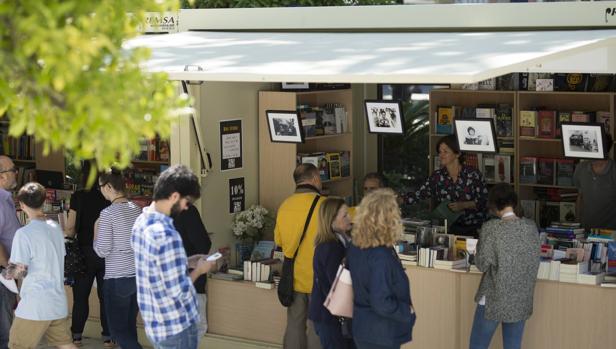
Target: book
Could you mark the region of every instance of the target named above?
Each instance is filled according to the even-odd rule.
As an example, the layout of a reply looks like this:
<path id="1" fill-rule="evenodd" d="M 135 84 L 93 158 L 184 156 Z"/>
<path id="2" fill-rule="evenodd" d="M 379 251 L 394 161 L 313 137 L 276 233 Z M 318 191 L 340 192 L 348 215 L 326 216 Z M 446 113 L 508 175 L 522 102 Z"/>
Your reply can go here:
<path id="1" fill-rule="evenodd" d="M 437 108 L 437 117 L 436 130 L 437 134 L 453 134 L 453 128 L 454 110 L 454 106 L 445 106 Z"/>
<path id="2" fill-rule="evenodd" d="M 240 275 L 228 273 L 216 272 L 218 273 L 212 273 L 210 276 L 211 278 L 216 279 L 230 281 L 238 281 L 243 280 L 243 275 Z"/>
<path id="3" fill-rule="evenodd" d="M 326 153 L 326 155 L 325 156 L 329 164 L 329 178 L 332 179 L 340 178 L 341 177 L 342 167 L 341 169 L 340 153 L 334 152 L 329 152 L 331 153 Z"/>
<path id="4" fill-rule="evenodd" d="M 269 290 L 274 288 L 274 284 L 273 282 L 269 282 L 263 281 L 264 282 L 259 281 L 257 282 L 255 282 L 255 287 L 264 289 L 268 289 Z"/>
<path id="5" fill-rule="evenodd" d="M 480 106 L 482 107 L 477 107 L 475 110 L 476 114 L 476 118 L 481 119 L 491 119 L 495 120 L 495 108 L 491 106 Z"/>
<path id="6" fill-rule="evenodd" d="M 537 115 L 537 111 L 524 110 L 526 111 L 520 111 L 520 136 L 527 136 L 532 137 L 536 136 Z"/>
<path id="7" fill-rule="evenodd" d="M 570 159 L 556 159 L 556 184 L 559 186 L 573 186 L 574 162 L 574 160 Z"/>
<path id="8" fill-rule="evenodd" d="M 495 110 L 496 128 L 496 132 L 498 137 L 513 137 L 513 122 L 512 109 L 510 105 L 504 104 L 499 104 Z"/>
<path id="9" fill-rule="evenodd" d="M 590 114 L 585 112 L 579 111 L 573 111 L 571 114 L 571 121 L 574 122 L 587 123 L 591 122 Z"/>
<path id="10" fill-rule="evenodd" d="M 497 139 L 498 147 L 499 152 L 502 153 L 513 154 L 514 152 L 514 140 L 512 139 Z"/>
<path id="11" fill-rule="evenodd" d="M 537 182 L 537 157 L 521 157 L 520 160 L 520 183 L 532 184 Z"/>
<path id="12" fill-rule="evenodd" d="M 462 215 L 462 212 L 455 212 L 451 210 L 447 205 L 451 202 L 444 199 L 432 212 L 433 216 L 437 218 L 443 219 L 447 220 L 447 225 L 450 226 Z"/>
<path id="13" fill-rule="evenodd" d="M 274 241 L 262 240 L 257 242 L 257 243 L 253 249 L 250 259 L 253 261 L 255 261 L 272 258 L 273 251 L 275 247 Z"/>
<path id="14" fill-rule="evenodd" d="M 612 114 L 608 111 L 597 111 L 596 114 L 596 122 L 602 125 L 603 125 L 604 132 L 607 134 L 611 134 L 611 124 Z"/>
<path id="15" fill-rule="evenodd" d="M 576 203 L 574 202 L 567 202 L 563 201 L 561 202 L 560 203 L 560 222 L 574 222 L 577 220 L 576 209 Z"/>
<path id="16" fill-rule="evenodd" d="M 554 83 L 553 79 L 536 79 L 536 91 L 553 91 L 554 89 Z"/>
<path id="17" fill-rule="evenodd" d="M 556 91 L 576 91 L 581 92 L 585 90 L 587 81 L 587 74 L 575 73 L 556 73 L 553 75 L 555 82 L 554 80 L 554 85 Z"/>
<path id="18" fill-rule="evenodd" d="M 588 78 L 586 87 L 585 91 L 590 92 L 608 92 L 613 81 L 613 74 L 588 74 Z"/>
<path id="19" fill-rule="evenodd" d="M 496 176 L 496 169 L 495 156 L 491 154 L 485 154 L 482 158 L 482 165 L 481 172 L 483 173 L 484 179 L 486 182 L 491 183 L 495 182 Z"/>
<path id="20" fill-rule="evenodd" d="M 561 134 L 562 130 L 561 127 L 562 123 L 567 122 L 571 122 L 571 112 L 565 111 L 558 111 L 557 114 L 557 119 L 555 131 L 556 138 L 561 138 Z"/>
<path id="21" fill-rule="evenodd" d="M 341 177 L 349 177 L 351 173 L 350 157 L 350 153 L 351 152 L 347 151 L 340 152 L 341 173 Z"/>
<path id="22" fill-rule="evenodd" d="M 470 167 L 480 170 L 480 155 L 482 155 L 483 154 L 473 153 L 468 153 L 466 154 L 465 155 L 465 164 Z M 438 161 L 438 167 L 436 167 L 436 162 L 435 164 L 435 168 L 440 168 L 440 158 L 437 157 Z"/>
<path id="23" fill-rule="evenodd" d="M 556 136 L 555 130 L 556 124 L 556 112 L 552 110 L 542 110 L 537 112 L 538 121 L 537 136 L 541 138 L 555 138 Z"/>
<path id="24" fill-rule="evenodd" d="M 554 159 L 548 158 L 539 158 L 537 162 L 537 184 L 554 185 L 555 165 L 554 167 L 555 162 Z"/>
<path id="25" fill-rule="evenodd" d="M 511 183 L 511 156 L 507 155 L 494 155 L 495 169 L 495 174 L 494 181 L 497 183 Z"/>

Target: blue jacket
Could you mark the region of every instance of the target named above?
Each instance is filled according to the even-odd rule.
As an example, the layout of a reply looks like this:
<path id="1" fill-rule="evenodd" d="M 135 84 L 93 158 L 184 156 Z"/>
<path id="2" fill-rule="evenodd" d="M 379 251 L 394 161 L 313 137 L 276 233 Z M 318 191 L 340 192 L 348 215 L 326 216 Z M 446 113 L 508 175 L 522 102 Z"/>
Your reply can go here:
<path id="1" fill-rule="evenodd" d="M 338 324 L 337 317 L 334 317 L 323 305 L 335 278 L 340 264 L 346 253 L 346 249 L 339 240 L 319 244 L 315 249 L 313 263 L 314 276 L 313 281 L 313 286 L 309 306 L 309 319 L 315 322 L 320 322 Z"/>
<path id="2" fill-rule="evenodd" d="M 353 333 L 356 340 L 383 346 L 393 346 L 408 342 L 412 339 L 412 330 L 415 320 L 415 315 L 410 312 L 411 301 L 409 280 L 394 250 L 383 246 L 374 248 L 360 249 L 352 244 L 347 251 L 347 260 L 352 279 L 354 294 Z"/>

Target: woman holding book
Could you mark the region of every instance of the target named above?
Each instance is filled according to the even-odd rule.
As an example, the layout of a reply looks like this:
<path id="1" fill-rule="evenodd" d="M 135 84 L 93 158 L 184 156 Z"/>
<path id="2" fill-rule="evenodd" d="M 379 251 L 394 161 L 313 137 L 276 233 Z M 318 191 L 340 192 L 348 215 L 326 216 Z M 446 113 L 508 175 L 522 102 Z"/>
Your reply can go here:
<path id="1" fill-rule="evenodd" d="M 313 261 L 314 274 L 313 285 L 309 306 L 309 319 L 313 321 L 316 332 L 319 337 L 323 349 L 339 349 L 356 348 L 350 335 L 350 319 L 340 318 L 331 314 L 323 305 L 337 273 L 338 268 L 346 254 L 347 247 L 350 243 L 349 233 L 352 226 L 347 207 L 343 199 L 335 197 L 328 197 L 321 204 L 318 215 L 319 224 L 315 241 L 315 249 Z"/>
<path id="2" fill-rule="evenodd" d="M 440 139 L 436 146 L 441 166 L 433 172 L 416 192 L 406 194 L 404 201 L 408 204 L 413 204 L 422 199 L 432 198 L 439 204 L 443 202 L 448 202 L 448 207 L 451 211 L 462 214 L 453 222 L 449 222 L 451 232 L 455 234 L 476 236 L 476 232 L 487 217 L 486 212 L 487 190 L 483 176 L 478 170 L 464 164 L 462 155 L 455 135 L 449 135 Z"/>
<path id="3" fill-rule="evenodd" d="M 504 182 L 494 186 L 489 193 L 488 204 L 490 208 L 498 218 L 486 222 L 482 227 L 474 263 L 483 274 L 480 285 L 475 297 L 477 304 L 470 340 L 470 349 L 487 349 L 498 325 L 502 324 L 504 349 L 516 349 L 521 347 L 525 321 L 532 315 L 534 290 L 540 261 L 540 241 L 537 228 L 534 222 L 525 218 L 517 217 L 514 212 L 518 198 L 512 187 Z"/>
<path id="4" fill-rule="evenodd" d="M 412 330 L 416 317 L 411 301 L 409 280 L 393 247 L 400 238 L 403 230 L 400 213 L 395 194 L 391 189 L 378 189 L 371 192 L 362 199 L 353 221 L 352 242 L 347 253 L 348 266 L 351 274 L 354 296 L 353 319 L 353 336 L 358 349 L 400 348 L 401 344 L 412 340 Z"/>

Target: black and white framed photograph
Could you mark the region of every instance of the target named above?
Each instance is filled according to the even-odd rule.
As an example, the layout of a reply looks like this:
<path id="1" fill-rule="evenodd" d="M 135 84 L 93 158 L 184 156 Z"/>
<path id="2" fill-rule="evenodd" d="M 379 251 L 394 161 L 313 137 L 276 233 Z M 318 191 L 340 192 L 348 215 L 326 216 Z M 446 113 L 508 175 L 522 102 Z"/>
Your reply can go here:
<path id="1" fill-rule="evenodd" d="M 404 121 L 402 111 L 402 105 L 399 101 L 377 100 L 365 100 L 365 111 L 367 118 L 370 133 L 389 134 L 404 134 Z"/>
<path id="2" fill-rule="evenodd" d="M 603 159 L 608 155 L 604 153 L 603 134 L 604 130 L 601 124 L 577 123 L 562 123 L 561 126 L 562 142 L 565 157 L 571 158 L 594 159 Z"/>
<path id="3" fill-rule="evenodd" d="M 267 110 L 266 115 L 268 123 L 270 138 L 272 142 L 295 143 L 303 143 L 303 131 L 300 118 L 296 111 Z"/>
<path id="4" fill-rule="evenodd" d="M 492 119 L 454 119 L 455 132 L 461 152 L 462 151 L 488 153 L 495 153 L 499 150 L 497 148 L 495 128 Z"/>

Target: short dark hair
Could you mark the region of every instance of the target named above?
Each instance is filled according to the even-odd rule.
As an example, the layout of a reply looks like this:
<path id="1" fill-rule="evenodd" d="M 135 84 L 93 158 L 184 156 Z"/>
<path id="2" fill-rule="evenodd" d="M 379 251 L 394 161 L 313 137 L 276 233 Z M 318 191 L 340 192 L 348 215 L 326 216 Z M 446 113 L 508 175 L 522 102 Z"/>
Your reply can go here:
<path id="1" fill-rule="evenodd" d="M 471 129 L 474 133 L 475 131 L 475 129 L 471 126 L 467 128 L 467 132 L 469 132 L 470 134 Z"/>
<path id="2" fill-rule="evenodd" d="M 387 182 L 384 176 L 381 174 L 377 172 L 370 172 L 365 175 L 362 183 L 364 183 L 368 180 L 371 179 L 375 179 L 379 181 L 379 185 L 382 189 L 383 188 L 387 187 Z"/>
<path id="3" fill-rule="evenodd" d="M 436 147 L 436 153 L 438 157 L 438 155 L 441 144 L 444 144 L 452 150 L 455 154 L 459 154 L 461 156 L 458 158 L 460 164 L 464 163 L 464 155 L 460 150 L 457 138 L 455 135 L 449 135 L 443 137 L 437 142 Z"/>
<path id="4" fill-rule="evenodd" d="M 46 192 L 45 188 L 40 184 L 36 182 L 29 182 L 20 188 L 17 195 L 17 200 L 21 203 L 30 208 L 35 209 L 40 209 L 43 205 L 45 201 L 46 197 Z"/>
<path id="5" fill-rule="evenodd" d="M 511 206 L 514 210 L 517 205 L 518 197 L 513 188 L 510 184 L 504 183 L 498 183 L 491 188 L 488 195 L 488 207 L 500 211 L 506 207 Z"/>
<path id="6" fill-rule="evenodd" d="M 153 201 L 167 199 L 175 192 L 179 193 L 181 197 L 191 196 L 194 200 L 200 198 L 201 190 L 197 176 L 187 167 L 183 165 L 175 165 L 170 167 L 161 173 L 156 182 L 154 187 L 153 196 Z"/>
<path id="7" fill-rule="evenodd" d="M 110 184 L 115 191 L 120 193 L 124 193 L 125 187 L 125 180 L 121 171 L 117 169 L 113 168 L 108 172 L 100 173 L 98 180 L 99 185 L 102 186 L 108 184 Z"/>
<path id="8" fill-rule="evenodd" d="M 302 163 L 296 167 L 293 173 L 293 178 L 296 185 L 314 178 L 319 176 L 319 171 L 315 165 L 308 163 Z"/>

